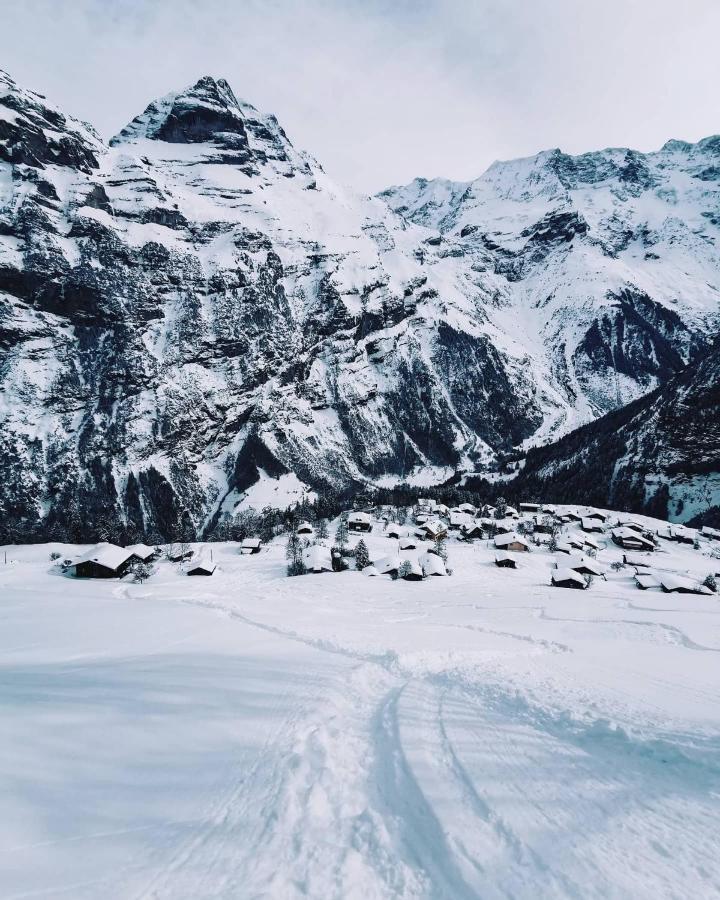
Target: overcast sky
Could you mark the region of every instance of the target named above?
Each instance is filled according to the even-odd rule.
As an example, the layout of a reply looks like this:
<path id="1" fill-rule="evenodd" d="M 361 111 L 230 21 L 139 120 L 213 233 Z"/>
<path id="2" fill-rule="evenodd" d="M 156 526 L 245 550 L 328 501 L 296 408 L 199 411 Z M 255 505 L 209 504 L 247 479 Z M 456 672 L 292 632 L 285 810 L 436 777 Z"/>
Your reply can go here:
<path id="1" fill-rule="evenodd" d="M 469 179 L 479 175 L 493 160 L 528 155 L 556 145 L 571 153 L 615 145 L 654 150 L 671 137 L 693 140 L 720 131 L 720 0 L 473 0 L 256 0 L 0 0 L 0 65 L 25 86 L 42 92 L 70 113 L 93 123 L 103 136 L 110 137 L 156 97 L 185 86 L 205 73 L 226 77 L 238 96 L 277 116 L 294 143 L 315 155 L 331 175 L 368 192 L 421 175 Z"/>

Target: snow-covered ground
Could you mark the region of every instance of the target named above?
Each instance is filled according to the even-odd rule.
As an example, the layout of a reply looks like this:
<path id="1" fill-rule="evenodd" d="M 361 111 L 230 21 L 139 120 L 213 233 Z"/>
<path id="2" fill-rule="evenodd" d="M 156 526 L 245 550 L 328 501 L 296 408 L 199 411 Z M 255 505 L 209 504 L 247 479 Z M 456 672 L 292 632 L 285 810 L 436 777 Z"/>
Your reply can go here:
<path id="1" fill-rule="evenodd" d="M 708 898 L 720 894 L 720 597 L 639 592 L 628 570 L 595 581 L 587 592 L 550 588 L 551 554 L 538 548 L 519 556 L 519 570 L 498 569 L 488 542 L 466 545 L 448 541 L 453 576 L 408 583 L 353 572 L 286 578 L 281 540 L 254 556 L 239 556 L 236 544 L 212 545 L 218 568 L 211 578 L 189 578 L 165 561 L 146 584 L 68 579 L 48 561 L 54 545 L 7 547 L 7 565 L 0 550 L 0 898 L 88 898 L 363 898 L 397 897 L 490 898 Z M 653 565 L 703 577 L 720 566 L 703 542 L 700 550 L 663 542 Z M 367 540 L 373 558 L 386 554 L 393 542 L 376 531 Z M 612 544 L 597 557 L 607 563 L 621 556 Z"/>

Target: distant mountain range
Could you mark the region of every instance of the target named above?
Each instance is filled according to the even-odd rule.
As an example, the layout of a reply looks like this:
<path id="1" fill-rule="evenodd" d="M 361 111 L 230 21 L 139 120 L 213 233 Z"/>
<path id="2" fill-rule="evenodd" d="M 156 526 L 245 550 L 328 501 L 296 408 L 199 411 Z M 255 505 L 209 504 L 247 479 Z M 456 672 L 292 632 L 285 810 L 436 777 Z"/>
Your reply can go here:
<path id="1" fill-rule="evenodd" d="M 690 144 L 672 140 L 655 154 L 615 149 L 573 157 L 556 150 L 493 166 L 473 183 L 418 180 L 368 199 L 336 185 L 313 158 L 294 148 L 276 119 L 237 99 L 226 81 L 205 77 L 185 90 L 155 101 L 106 145 L 93 130 L 0 73 L 0 470 L 0 524 L 7 538 L 96 534 L 107 528 L 129 534 L 169 536 L 181 516 L 201 532 L 266 480 L 291 473 L 295 489 L 347 491 L 402 482 L 436 484 L 457 471 L 486 471 L 504 454 L 549 442 L 676 379 L 676 374 L 708 353 L 720 328 L 720 136 Z"/>

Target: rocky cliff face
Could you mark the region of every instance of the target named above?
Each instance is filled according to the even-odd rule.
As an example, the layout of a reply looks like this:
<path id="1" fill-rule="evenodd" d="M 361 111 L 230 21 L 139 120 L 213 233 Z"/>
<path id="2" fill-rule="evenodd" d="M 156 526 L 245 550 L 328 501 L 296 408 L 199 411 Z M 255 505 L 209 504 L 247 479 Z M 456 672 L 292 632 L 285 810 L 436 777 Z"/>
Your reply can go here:
<path id="1" fill-rule="evenodd" d="M 511 239 L 483 220 L 477 184 L 439 190 L 433 214 L 395 213 L 383 199 L 358 197 L 334 184 L 313 159 L 294 148 L 276 120 L 237 99 L 226 82 L 206 77 L 187 90 L 154 102 L 106 146 L 93 131 L 3 75 L 0 79 L 0 458 L 0 519 L 9 536 L 133 534 L 169 536 L 182 518 L 201 531 L 260 479 L 283 477 L 287 483 L 342 490 L 370 482 L 441 478 L 457 468 L 475 469 L 509 448 L 564 429 L 665 380 L 706 343 L 717 311 L 717 222 L 705 214 L 718 181 L 711 178 L 712 145 L 663 151 L 698 168 L 693 206 L 685 193 L 665 225 L 648 216 L 644 240 L 658 259 L 639 261 L 626 252 L 640 240 L 616 222 L 614 243 L 600 246 L 591 212 L 558 200 L 564 181 L 590 178 L 584 166 L 564 156 L 526 171 L 526 198 L 514 176 L 509 208 L 525 210 Z M 606 175 L 630 205 L 663 192 L 655 169 L 636 156 Z M 656 263 L 664 274 L 662 299 L 649 272 Z"/>
<path id="2" fill-rule="evenodd" d="M 556 442 L 531 451 L 514 486 L 517 491 L 560 502 L 597 504 L 602 507 L 642 512 L 675 521 L 720 525 L 720 349 L 719 345 L 650 394 L 573 432 Z"/>

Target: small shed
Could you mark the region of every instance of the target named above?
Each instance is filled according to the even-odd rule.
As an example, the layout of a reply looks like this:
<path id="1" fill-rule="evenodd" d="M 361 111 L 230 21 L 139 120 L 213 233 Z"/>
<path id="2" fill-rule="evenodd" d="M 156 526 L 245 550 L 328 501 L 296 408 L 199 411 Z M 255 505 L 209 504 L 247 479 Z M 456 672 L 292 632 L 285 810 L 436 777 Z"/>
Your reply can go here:
<path id="1" fill-rule="evenodd" d="M 539 512 L 541 508 L 541 504 L 530 502 L 520 502 L 519 507 L 522 512 L 535 513 Z"/>
<path id="2" fill-rule="evenodd" d="M 607 514 L 602 512 L 598 510 L 590 510 L 586 512 L 585 518 L 596 520 L 600 522 L 605 522 L 608 518 Z"/>
<path id="3" fill-rule="evenodd" d="M 702 526 L 700 530 L 700 534 L 705 538 L 711 540 L 720 541 L 720 530 L 707 526 Z"/>
<path id="4" fill-rule="evenodd" d="M 512 518 L 519 518 L 519 513 L 517 509 L 513 507 L 508 505 L 505 510 L 505 517 Z"/>
<path id="5" fill-rule="evenodd" d="M 522 537 L 514 533 L 496 535 L 494 542 L 495 548 L 507 552 L 528 552 L 530 548 L 528 542 Z"/>
<path id="6" fill-rule="evenodd" d="M 420 561 L 423 572 L 426 577 L 433 576 L 446 576 L 447 572 L 444 560 L 436 554 L 432 553 L 424 553 Z"/>
<path id="7" fill-rule="evenodd" d="M 647 568 L 650 566 L 650 562 L 645 558 L 623 554 L 623 564 L 635 567 Z"/>
<path id="8" fill-rule="evenodd" d="M 365 512 L 353 512 L 348 519 L 348 530 L 356 532 L 370 532 L 372 529 L 372 523 L 371 516 Z"/>
<path id="9" fill-rule="evenodd" d="M 69 566 L 67 571 L 71 572 L 75 577 L 86 578 L 118 578 L 126 573 L 134 558 L 130 548 L 123 548 L 110 543 L 101 543 L 79 558 Z"/>
<path id="10" fill-rule="evenodd" d="M 306 569 L 310 572 L 317 573 L 333 571 L 332 559 L 330 551 L 327 547 L 320 545 L 314 545 L 306 549 L 303 554 L 303 562 Z"/>
<path id="11" fill-rule="evenodd" d="M 422 525 L 428 521 L 430 517 L 428 513 L 420 513 L 415 516 L 415 524 Z"/>
<path id="12" fill-rule="evenodd" d="M 242 541 L 240 549 L 241 554 L 247 555 L 260 553 L 262 545 L 260 538 L 252 537 Z"/>
<path id="13" fill-rule="evenodd" d="M 302 535 L 314 535 L 314 530 L 313 525 L 305 520 L 298 525 L 297 530 L 297 534 Z"/>
<path id="14" fill-rule="evenodd" d="M 408 531 L 407 527 L 400 525 L 396 523 L 390 523 L 386 529 L 385 533 L 388 538 L 392 538 L 397 539 L 401 537 L 407 536 Z"/>
<path id="15" fill-rule="evenodd" d="M 413 537 L 404 537 L 399 539 L 399 547 L 400 551 L 413 550 L 417 549 L 418 543 L 418 539 Z"/>
<path id="16" fill-rule="evenodd" d="M 379 575 L 379 573 L 377 569 L 374 565 L 370 564 L 361 570 L 363 575 L 370 577 L 375 577 Z"/>
<path id="17" fill-rule="evenodd" d="M 551 571 L 551 577 L 552 585 L 558 587 L 578 589 L 587 589 L 587 583 L 582 575 L 570 568 L 558 568 Z"/>
<path id="18" fill-rule="evenodd" d="M 504 552 L 495 553 L 495 565 L 502 568 L 517 568 L 517 560 L 508 553 Z"/>
<path id="19" fill-rule="evenodd" d="M 215 564 L 211 559 L 209 554 L 205 553 L 200 553 L 187 571 L 187 576 L 211 576 L 214 572 L 216 568 Z"/>
<path id="20" fill-rule="evenodd" d="M 584 532 L 591 533 L 603 533 L 603 525 L 601 521 L 591 517 L 584 517 L 581 521 L 581 527 Z"/>
<path id="21" fill-rule="evenodd" d="M 458 506 L 459 511 L 469 514 L 469 515 L 473 516 L 477 513 L 476 507 L 469 503 L 463 503 Z"/>
<path id="22" fill-rule="evenodd" d="M 583 542 L 584 547 L 588 547 L 596 551 L 600 550 L 600 544 L 594 539 L 588 535 L 584 535 Z"/>

